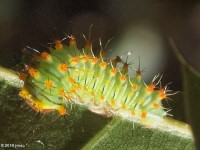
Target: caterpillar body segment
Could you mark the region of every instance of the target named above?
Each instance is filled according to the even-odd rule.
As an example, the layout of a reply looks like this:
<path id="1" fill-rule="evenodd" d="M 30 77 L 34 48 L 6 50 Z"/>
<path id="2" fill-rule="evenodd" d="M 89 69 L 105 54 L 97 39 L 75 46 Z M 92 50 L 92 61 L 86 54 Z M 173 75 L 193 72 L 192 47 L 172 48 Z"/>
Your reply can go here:
<path id="1" fill-rule="evenodd" d="M 167 114 L 162 105 L 161 100 L 166 99 L 168 95 L 166 89 L 156 87 L 158 83 L 155 84 L 156 76 L 152 83 L 146 84 L 142 81 L 141 72 L 140 70 L 135 70 L 137 74 L 133 77 L 128 76 L 128 65 L 126 61 L 123 68 L 117 68 L 117 63 L 123 63 L 122 59 L 118 56 L 114 59 L 105 61 L 105 55 L 100 51 L 99 57 L 94 56 L 92 49 L 92 45 L 90 41 L 86 41 L 85 49 L 79 50 L 76 45 L 76 40 L 74 36 L 69 36 L 69 45 L 64 45 L 61 41 L 57 40 L 55 43 L 55 48 L 51 48 L 49 52 L 42 52 L 34 66 L 28 66 L 27 73 L 23 79 L 25 83 L 23 88 L 19 94 L 29 106 L 38 112 L 50 112 L 54 110 L 58 111 L 61 116 L 67 114 L 67 109 L 63 106 L 71 101 L 80 105 L 84 105 L 94 112 L 107 116 L 111 116 L 115 115 L 124 116 L 138 120 L 152 120 L 152 118 L 161 118 Z M 22 74 L 18 75 L 22 78 Z"/>

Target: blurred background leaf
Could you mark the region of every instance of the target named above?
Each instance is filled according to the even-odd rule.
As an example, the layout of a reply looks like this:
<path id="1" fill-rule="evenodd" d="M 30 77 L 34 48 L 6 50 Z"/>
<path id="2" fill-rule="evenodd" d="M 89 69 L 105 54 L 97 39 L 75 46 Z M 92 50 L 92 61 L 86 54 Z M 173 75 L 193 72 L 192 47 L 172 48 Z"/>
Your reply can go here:
<path id="1" fill-rule="evenodd" d="M 171 44 L 171 45 L 175 52 L 182 65 L 183 78 L 184 88 L 184 96 L 185 112 L 187 119 L 191 125 L 192 127 L 193 133 L 195 138 L 196 146 L 197 149 L 200 149 L 200 142 L 199 144 L 200 138 L 200 129 L 199 131 L 200 125 L 200 100 L 200 74 L 194 67 L 196 66 L 191 66 L 187 60 L 186 61 L 187 57 L 184 57 L 180 50 L 173 39 L 171 37 L 169 40 Z"/>

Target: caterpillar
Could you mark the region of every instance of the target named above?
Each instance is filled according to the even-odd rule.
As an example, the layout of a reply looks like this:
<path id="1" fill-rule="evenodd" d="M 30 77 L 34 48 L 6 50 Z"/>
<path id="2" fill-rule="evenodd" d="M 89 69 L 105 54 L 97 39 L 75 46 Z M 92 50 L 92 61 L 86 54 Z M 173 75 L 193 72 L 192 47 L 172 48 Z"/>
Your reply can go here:
<path id="1" fill-rule="evenodd" d="M 68 111 L 64 105 L 72 102 L 77 104 L 86 106 L 90 111 L 109 117 L 115 115 L 128 117 L 138 121 L 145 120 L 152 120 L 156 118 L 161 118 L 167 115 L 167 112 L 163 106 L 161 101 L 168 98 L 170 94 L 167 86 L 161 87 L 156 86 L 160 83 L 161 77 L 157 74 L 149 84 L 147 84 L 142 81 L 142 70 L 132 68 L 135 72 L 135 76 L 131 77 L 128 73 L 129 67 L 129 63 L 125 62 L 118 56 L 112 60 L 107 60 L 105 56 L 105 50 L 101 48 L 98 56 L 95 56 L 92 48 L 92 43 L 88 40 L 87 40 L 83 49 L 78 50 L 75 37 L 72 35 L 67 37 L 69 38 L 68 44 L 63 44 L 63 41 L 57 39 L 54 43 L 54 46 L 49 49 L 49 51 L 40 52 L 32 58 L 32 62 L 31 65 L 26 65 L 25 72 L 19 73 L 19 78 L 24 80 L 24 85 L 19 94 L 29 106 L 37 112 L 47 113 L 57 110 L 60 116 L 68 114 Z M 120 63 L 124 65 L 120 68 L 116 65 Z"/>

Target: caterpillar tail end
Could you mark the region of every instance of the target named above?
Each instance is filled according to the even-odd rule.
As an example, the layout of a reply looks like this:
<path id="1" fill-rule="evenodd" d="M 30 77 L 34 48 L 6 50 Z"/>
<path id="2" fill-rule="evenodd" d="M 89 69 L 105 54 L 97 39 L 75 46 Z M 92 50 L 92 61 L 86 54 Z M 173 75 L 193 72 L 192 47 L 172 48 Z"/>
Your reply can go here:
<path id="1" fill-rule="evenodd" d="M 26 103 L 27 104 L 34 110 L 37 112 L 46 113 L 53 112 L 51 111 L 57 110 L 60 116 L 63 116 L 67 114 L 67 110 L 66 109 L 63 105 L 49 104 L 46 103 L 38 99 L 33 98 L 32 96 L 26 88 L 24 88 L 20 91 L 19 96 L 23 98 Z"/>

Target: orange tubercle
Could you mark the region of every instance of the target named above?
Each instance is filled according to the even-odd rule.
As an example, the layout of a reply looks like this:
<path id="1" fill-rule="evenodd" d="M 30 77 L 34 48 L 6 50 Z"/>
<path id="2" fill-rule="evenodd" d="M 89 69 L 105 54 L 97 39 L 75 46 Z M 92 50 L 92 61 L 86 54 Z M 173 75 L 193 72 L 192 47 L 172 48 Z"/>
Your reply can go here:
<path id="1" fill-rule="evenodd" d="M 65 92 L 63 88 L 59 89 L 58 90 L 58 94 L 63 97 L 65 96 Z"/>
<path id="2" fill-rule="evenodd" d="M 85 92 L 89 91 L 88 90 L 87 87 L 83 86 L 85 87 L 82 87 Z"/>
<path id="3" fill-rule="evenodd" d="M 54 111 L 52 110 L 56 110 L 58 111 L 60 115 L 64 115 L 68 113 L 67 112 L 65 108 L 63 108 L 65 107 L 61 105 L 53 106 L 49 105 L 45 103 L 40 100 L 30 99 L 25 99 L 25 102 L 33 109 L 37 112 L 48 113 Z"/>
<path id="4" fill-rule="evenodd" d="M 114 99 L 111 100 L 111 105 L 115 105 L 115 103 L 116 103 Z"/>
<path id="5" fill-rule="evenodd" d="M 45 86 L 45 87 L 49 89 L 54 87 L 53 81 L 52 81 L 48 79 L 49 80 L 46 80 L 44 84 Z"/>
<path id="6" fill-rule="evenodd" d="M 101 100 L 104 100 L 104 96 L 102 94 L 100 97 Z"/>
<path id="7" fill-rule="evenodd" d="M 147 112 L 145 111 L 144 110 L 141 114 L 141 118 L 145 119 L 147 116 Z"/>
<path id="8" fill-rule="evenodd" d="M 159 104 L 155 102 L 153 104 L 154 109 L 155 108 L 159 108 Z"/>
<path id="9" fill-rule="evenodd" d="M 116 75 L 117 71 L 117 69 L 116 68 L 112 68 L 110 71 L 110 72 L 112 75 Z"/>
<path id="10" fill-rule="evenodd" d="M 81 60 L 84 62 L 87 62 L 89 59 L 88 55 L 83 55 L 85 56 L 82 56 Z"/>
<path id="11" fill-rule="evenodd" d="M 94 91 L 91 91 L 91 96 L 95 96 L 95 95 Z"/>
<path id="12" fill-rule="evenodd" d="M 67 110 L 63 107 L 65 106 L 60 105 L 62 106 L 59 106 L 57 110 L 58 110 L 59 114 L 62 116 L 67 114 Z"/>
<path id="13" fill-rule="evenodd" d="M 75 92 L 80 89 L 81 89 L 81 86 L 79 85 L 74 85 L 76 84 L 72 85 L 71 90 L 71 92 Z"/>
<path id="14" fill-rule="evenodd" d="M 56 40 L 55 43 L 55 49 L 58 50 L 63 49 L 62 41 L 60 40 Z"/>
<path id="15" fill-rule="evenodd" d="M 98 62 L 99 60 L 100 59 L 96 57 L 92 57 L 94 58 L 91 58 L 90 62 L 94 64 Z"/>
<path id="16" fill-rule="evenodd" d="M 126 108 L 126 104 L 124 103 L 122 103 L 122 109 L 125 110 Z"/>
<path id="17" fill-rule="evenodd" d="M 159 99 L 162 100 L 166 98 L 167 96 L 167 94 L 166 94 L 164 89 L 162 88 L 158 91 L 159 93 Z"/>
<path id="18" fill-rule="evenodd" d="M 25 99 L 27 99 L 28 98 L 30 94 L 28 90 L 24 88 L 20 91 L 19 96 L 20 96 Z"/>
<path id="19" fill-rule="evenodd" d="M 92 46 L 92 43 L 91 42 L 87 40 L 85 44 L 85 49 L 90 50 L 91 50 Z"/>
<path id="20" fill-rule="evenodd" d="M 25 74 L 21 72 L 20 72 L 18 76 L 20 80 L 21 80 L 25 81 L 27 77 L 27 74 Z"/>
<path id="21" fill-rule="evenodd" d="M 34 106 L 34 109 L 38 112 L 43 112 L 45 104 L 44 104 L 40 101 L 39 100 L 35 100 L 34 103 L 33 108 Z"/>
<path id="22" fill-rule="evenodd" d="M 51 112 L 56 109 L 57 110 L 59 111 L 60 115 L 62 113 L 63 115 L 63 112 L 60 112 L 62 110 L 58 110 L 60 109 L 60 105 L 57 109 L 52 106 L 48 105 L 43 102 L 39 100 L 35 100 L 33 105 L 31 107 L 37 112 L 47 113 Z"/>
<path id="23" fill-rule="evenodd" d="M 76 40 L 74 36 L 72 34 L 69 38 L 69 42 L 70 46 L 76 46 Z"/>
<path id="24" fill-rule="evenodd" d="M 131 116 L 135 116 L 135 111 L 133 109 L 131 112 Z"/>
<path id="25" fill-rule="evenodd" d="M 68 77 L 68 82 L 73 83 L 76 81 L 71 77 Z"/>
<path id="26" fill-rule="evenodd" d="M 155 84 L 152 83 L 147 86 L 147 91 L 151 93 L 151 91 L 152 93 L 155 87 Z"/>
<path id="27" fill-rule="evenodd" d="M 39 61 L 40 58 L 39 55 L 33 55 L 33 60 L 35 61 Z"/>
<path id="28" fill-rule="evenodd" d="M 79 61 L 79 57 L 72 57 L 71 56 L 70 61 L 72 65 L 76 65 Z"/>
<path id="29" fill-rule="evenodd" d="M 101 65 L 100 63 L 101 68 L 105 69 L 107 65 L 107 63 L 105 62 L 101 62 Z"/>
<path id="30" fill-rule="evenodd" d="M 121 83 L 122 82 L 125 82 L 126 80 L 126 76 L 124 75 L 123 74 L 120 78 Z"/>
<path id="31" fill-rule="evenodd" d="M 132 87 L 132 88 L 135 92 L 138 88 L 138 85 L 137 84 L 133 84 Z"/>
<path id="32" fill-rule="evenodd" d="M 47 113 L 53 111 L 53 109 L 44 109 L 48 106 L 47 105 L 39 100 L 37 100 L 30 98 L 32 99 L 28 98 L 26 99 L 24 99 L 27 105 L 28 105 L 34 110 L 37 112 Z"/>
<path id="33" fill-rule="evenodd" d="M 34 68 L 30 67 L 28 68 L 28 72 L 32 77 L 37 78 L 39 76 L 39 72 Z"/>
<path id="34" fill-rule="evenodd" d="M 42 52 L 41 55 L 42 58 L 47 61 L 51 61 L 51 55 L 50 54 L 46 52 Z"/>
<path id="35" fill-rule="evenodd" d="M 62 72 L 66 72 L 68 69 L 68 65 L 64 63 L 63 64 L 59 64 L 59 70 Z"/>

